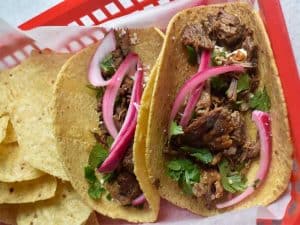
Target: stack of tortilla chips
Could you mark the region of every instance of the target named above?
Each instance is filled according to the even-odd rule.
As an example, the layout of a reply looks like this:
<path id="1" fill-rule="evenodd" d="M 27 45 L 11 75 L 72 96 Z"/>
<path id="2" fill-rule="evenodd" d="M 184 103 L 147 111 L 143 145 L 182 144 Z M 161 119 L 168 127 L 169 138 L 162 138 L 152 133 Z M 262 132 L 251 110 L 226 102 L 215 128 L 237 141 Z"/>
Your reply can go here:
<path id="1" fill-rule="evenodd" d="M 24 225 L 70 225 L 97 224 L 95 215 L 90 208 L 83 203 L 68 181 L 57 152 L 51 116 L 51 104 L 56 77 L 61 67 L 71 55 L 67 54 L 58 54 L 47 50 L 42 52 L 34 52 L 31 57 L 15 68 L 0 73 L 0 223 Z"/>

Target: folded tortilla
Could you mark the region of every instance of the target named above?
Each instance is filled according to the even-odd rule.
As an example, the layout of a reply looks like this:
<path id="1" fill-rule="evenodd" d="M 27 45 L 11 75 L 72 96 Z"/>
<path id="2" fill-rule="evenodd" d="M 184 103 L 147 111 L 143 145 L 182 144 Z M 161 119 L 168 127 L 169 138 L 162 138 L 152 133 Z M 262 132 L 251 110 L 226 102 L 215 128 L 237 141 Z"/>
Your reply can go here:
<path id="1" fill-rule="evenodd" d="M 97 100 L 95 97 L 95 92 L 86 87 L 89 83 L 87 79 L 87 74 L 89 63 L 98 45 L 92 45 L 69 59 L 60 72 L 58 78 L 55 90 L 54 113 L 54 123 L 56 135 L 58 142 L 58 149 L 67 174 L 74 188 L 91 208 L 104 215 L 114 218 L 124 219 L 133 222 L 148 222 L 155 221 L 158 215 L 159 203 L 159 196 L 153 189 L 149 188 L 150 183 L 147 180 L 147 176 L 140 177 L 143 173 L 139 173 L 141 169 L 147 170 L 136 165 L 135 172 L 141 188 L 147 199 L 149 207 L 144 209 L 140 209 L 133 207 L 124 207 L 116 201 L 109 201 L 103 196 L 100 200 L 96 201 L 92 200 L 88 194 L 88 184 L 84 176 L 84 168 L 88 163 L 88 158 L 92 147 L 96 141 L 92 131 L 98 127 L 98 114 L 95 109 L 97 105 Z M 137 40 L 137 44 L 132 46 L 132 51 L 138 54 L 145 67 L 153 67 L 158 57 L 162 44 L 163 39 L 160 34 L 153 29 L 148 29 L 144 30 L 129 30 L 136 33 Z M 147 123 L 147 119 L 139 118 L 139 123 Z M 144 159 L 135 157 L 135 164 L 138 165 L 138 161 Z M 133 151 L 143 151 L 143 149 L 137 149 Z"/>
<path id="2" fill-rule="evenodd" d="M 172 19 L 167 30 L 166 39 L 163 46 L 162 54 L 162 58 L 158 65 L 158 78 L 155 84 L 153 97 L 150 112 L 150 120 L 148 126 L 146 160 L 148 170 L 151 181 L 156 185 L 161 196 L 178 206 L 189 210 L 197 214 L 206 216 L 216 214 L 228 210 L 246 208 L 258 205 L 267 205 L 276 200 L 286 189 L 290 178 L 292 165 L 292 146 L 288 122 L 288 117 L 285 102 L 281 85 L 269 40 L 261 19 L 258 14 L 253 11 L 249 5 L 242 3 L 234 3 L 230 4 L 214 5 L 189 9 L 179 13 Z M 219 210 L 216 209 L 210 210 L 206 208 L 204 200 L 194 198 L 183 193 L 177 183 L 167 176 L 166 170 L 167 166 L 163 151 L 168 140 L 167 134 L 171 111 L 176 95 L 179 89 L 190 76 L 196 72 L 196 68 L 187 63 L 187 59 L 186 52 L 181 42 L 181 35 L 183 30 L 186 25 L 207 18 L 208 14 L 216 14 L 220 9 L 224 9 L 228 13 L 238 16 L 241 21 L 254 31 L 253 38 L 259 47 L 258 54 L 258 74 L 261 84 L 265 86 L 270 95 L 271 105 L 270 111 L 272 128 L 272 158 L 268 175 L 263 184 L 249 197 L 240 203 L 230 208 Z M 258 160 L 252 164 L 249 174 L 248 180 L 252 180 L 256 173 L 258 166 Z"/>

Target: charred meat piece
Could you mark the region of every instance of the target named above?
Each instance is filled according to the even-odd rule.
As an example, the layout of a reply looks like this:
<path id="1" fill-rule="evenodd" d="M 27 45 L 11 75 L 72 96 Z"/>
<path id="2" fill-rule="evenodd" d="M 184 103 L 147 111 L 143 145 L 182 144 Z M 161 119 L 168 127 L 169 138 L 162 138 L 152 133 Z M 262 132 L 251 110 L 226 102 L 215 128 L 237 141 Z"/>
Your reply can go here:
<path id="1" fill-rule="evenodd" d="M 236 145 L 241 145 L 242 139 L 236 133 L 235 135 L 236 130 L 243 129 L 241 126 L 243 126 L 243 122 L 238 112 L 230 113 L 230 111 L 225 108 L 220 107 L 213 110 L 196 119 L 189 125 L 184 129 L 184 134 L 177 137 L 181 140 L 179 142 L 186 145 L 196 147 L 209 147 L 211 150 L 216 151 L 224 150 Z"/>
<path id="2" fill-rule="evenodd" d="M 251 31 L 247 31 L 247 35 L 244 40 L 241 47 L 247 51 L 247 60 L 254 63 L 255 62 L 256 64 L 257 60 L 257 55 L 258 47 L 254 42 Z"/>
<path id="3" fill-rule="evenodd" d="M 116 36 L 117 43 L 119 47 L 121 50 L 123 56 L 125 56 L 129 53 L 130 49 L 130 38 L 129 31 L 126 29 L 119 29 L 121 30 L 116 30 L 115 34 Z"/>
<path id="4" fill-rule="evenodd" d="M 213 49 L 215 44 L 215 42 L 214 41 L 210 39 L 209 35 L 206 30 L 203 26 L 202 24 L 190 24 L 192 25 L 188 25 L 184 28 L 182 38 L 182 43 L 186 46 L 188 45 L 193 47 L 195 50 L 199 52 L 200 51 L 204 48 L 205 49 Z"/>
<path id="5" fill-rule="evenodd" d="M 202 92 L 199 100 L 196 105 L 195 110 L 195 116 L 200 116 L 209 111 L 211 104 L 211 93 L 210 86 L 209 82 L 206 82 L 205 86 Z"/>
<path id="6" fill-rule="evenodd" d="M 127 171 L 122 171 L 124 172 L 120 172 L 117 176 L 116 179 L 111 182 L 106 184 L 106 188 L 110 194 L 113 199 L 115 199 L 119 201 L 121 205 L 130 205 L 132 201 L 140 195 L 142 194 L 142 191 L 141 191 L 138 183 L 135 176 Z"/>
<path id="7" fill-rule="evenodd" d="M 237 16 L 230 14 L 229 14 L 222 10 L 216 15 L 218 16 L 210 16 L 207 25 L 211 27 L 211 36 L 217 40 L 217 44 L 221 46 L 232 47 L 233 47 L 243 40 L 245 35 L 245 27 L 241 22 Z"/>
<path id="8" fill-rule="evenodd" d="M 101 71 L 104 78 L 107 79 L 111 78 L 111 77 L 118 68 L 122 62 L 129 52 L 130 48 L 130 39 L 128 30 L 125 30 L 121 29 L 123 30 L 117 30 L 115 31 L 115 35 L 117 43 L 117 48 L 104 58 L 104 59 L 100 64 Z"/>
<path id="9" fill-rule="evenodd" d="M 125 119 L 125 118 L 130 102 L 131 95 L 134 81 L 130 78 L 131 77 L 126 76 L 123 81 L 119 90 L 119 94 L 117 98 L 118 99 L 115 105 L 114 113 L 113 117 L 117 128 L 120 129 Z"/>
<path id="10" fill-rule="evenodd" d="M 201 178 L 201 181 L 193 186 L 193 192 L 196 197 L 201 198 L 205 198 L 206 205 L 208 209 L 211 209 L 215 204 L 216 200 L 217 200 L 223 197 L 224 191 L 223 187 L 221 183 L 221 176 L 218 171 L 214 170 L 203 171 Z"/>
<path id="11" fill-rule="evenodd" d="M 244 162 L 250 159 L 252 159 L 258 157 L 260 152 L 260 147 L 259 142 L 252 142 L 248 141 L 242 146 L 241 153 L 238 157 L 238 159 L 240 162 Z"/>
<path id="12" fill-rule="evenodd" d="M 127 150 L 122 162 L 122 168 L 131 173 L 134 173 L 133 155 L 133 151 L 132 144 L 128 150 Z"/>

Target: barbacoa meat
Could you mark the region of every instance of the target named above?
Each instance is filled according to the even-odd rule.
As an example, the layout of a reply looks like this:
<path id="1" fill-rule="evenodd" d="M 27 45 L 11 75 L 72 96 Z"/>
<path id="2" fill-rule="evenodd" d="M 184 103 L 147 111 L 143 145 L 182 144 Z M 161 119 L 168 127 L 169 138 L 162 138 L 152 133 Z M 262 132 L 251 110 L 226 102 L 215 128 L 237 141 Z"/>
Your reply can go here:
<path id="1" fill-rule="evenodd" d="M 116 71 L 124 59 L 127 55 L 130 49 L 130 42 L 129 31 L 127 30 L 115 30 L 115 35 L 117 43 L 117 47 L 116 50 L 112 51 L 110 56 L 112 60 L 112 65 L 111 65 Z M 104 71 L 102 67 L 101 70 L 101 71 L 104 78 L 107 79 L 111 78 L 112 74 L 105 70 Z"/>
<path id="2" fill-rule="evenodd" d="M 237 16 L 230 14 L 229 14 L 222 10 L 215 16 L 216 15 L 209 15 L 208 20 L 205 24 L 210 27 L 211 32 L 210 35 L 217 40 L 217 44 L 221 46 L 232 47 L 233 47 L 243 40 L 245 35 L 245 27 L 241 22 Z"/>
<path id="3" fill-rule="evenodd" d="M 110 194 L 112 198 L 117 200 L 119 201 L 121 205 L 130 205 L 132 201 L 140 195 L 142 194 L 142 191 L 141 191 L 138 183 L 135 176 L 131 173 L 126 171 L 121 171 L 117 176 L 111 183 L 106 183 L 106 188 Z"/>
<path id="4" fill-rule="evenodd" d="M 215 44 L 215 41 L 211 40 L 206 30 L 203 26 L 203 25 L 199 23 L 197 24 L 188 25 L 184 28 L 183 32 L 182 39 L 183 44 L 186 45 L 192 46 L 196 51 L 199 51 L 204 48 L 205 49 L 213 49 Z"/>
<path id="5" fill-rule="evenodd" d="M 238 111 L 231 113 L 228 109 L 220 107 L 210 111 L 202 116 L 197 118 L 190 124 L 184 129 L 184 135 L 178 136 L 179 140 L 180 138 L 179 143 L 190 146 L 197 147 L 209 147 L 213 151 L 218 151 L 228 149 L 233 146 L 239 146 L 243 144 L 243 122 Z"/>
<path id="6" fill-rule="evenodd" d="M 221 183 L 221 176 L 217 170 L 206 170 L 208 171 L 203 171 L 200 182 L 195 184 L 193 187 L 193 193 L 196 197 L 200 198 L 204 197 L 206 201 L 205 200 L 206 208 L 211 209 L 216 201 L 217 200 L 223 197 L 224 193 L 224 191 L 223 187 Z"/>

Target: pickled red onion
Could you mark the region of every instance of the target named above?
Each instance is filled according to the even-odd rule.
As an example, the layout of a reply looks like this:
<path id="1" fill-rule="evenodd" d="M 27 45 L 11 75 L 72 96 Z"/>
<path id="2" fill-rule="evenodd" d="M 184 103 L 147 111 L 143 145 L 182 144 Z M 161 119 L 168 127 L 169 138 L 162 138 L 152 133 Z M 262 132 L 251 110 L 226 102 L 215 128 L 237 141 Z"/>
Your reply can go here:
<path id="1" fill-rule="evenodd" d="M 135 77 L 134 85 L 132 90 L 132 94 L 128 110 L 126 115 L 125 120 L 119 133 L 113 143 L 109 155 L 100 167 L 99 170 L 101 172 L 111 172 L 116 169 L 119 163 L 125 154 L 127 149 L 130 144 L 134 134 L 137 122 L 138 111 L 135 105 L 140 103 L 141 98 L 143 90 L 143 72 L 140 62 L 138 62 L 138 68 L 136 72 Z"/>
<path id="2" fill-rule="evenodd" d="M 175 100 L 171 113 L 170 121 L 173 121 L 176 115 L 180 108 L 180 107 L 188 93 L 192 90 L 194 90 L 199 85 L 208 79 L 215 76 L 223 74 L 229 72 L 243 72 L 244 68 L 240 66 L 232 65 L 225 65 L 227 66 L 222 66 L 210 68 L 197 73 L 190 79 L 184 83 L 184 84 L 179 91 L 175 99 Z"/>
<path id="3" fill-rule="evenodd" d="M 189 98 L 182 117 L 180 123 L 181 126 L 184 127 L 187 125 L 192 116 L 192 113 L 197 103 L 197 102 L 201 95 L 202 90 L 205 84 L 205 82 L 204 82 L 200 84 L 199 85 L 196 89 L 192 91 L 191 95 Z M 210 52 L 206 50 L 204 51 L 203 51 L 200 59 L 198 58 L 198 62 L 200 61 L 198 71 L 198 73 L 208 68 L 209 67 L 210 59 Z"/>
<path id="4" fill-rule="evenodd" d="M 88 74 L 88 79 L 90 83 L 91 84 L 96 87 L 100 87 L 108 85 L 111 81 L 111 79 L 109 80 L 104 80 L 103 76 L 102 75 L 101 70 L 99 65 L 106 56 L 110 53 L 115 50 L 117 45 L 114 32 L 112 29 L 104 38 L 101 42 L 94 54 L 89 65 Z"/>
<path id="5" fill-rule="evenodd" d="M 135 206 L 141 205 L 142 204 L 146 202 L 146 198 L 145 198 L 144 194 L 141 194 L 141 195 L 137 197 L 137 198 L 132 201 L 132 205 Z"/>
<path id="6" fill-rule="evenodd" d="M 123 80 L 126 75 L 133 67 L 137 65 L 138 60 L 138 56 L 135 54 L 131 53 L 127 55 L 127 56 L 120 66 L 110 81 L 110 83 L 106 88 L 103 98 L 102 108 L 103 116 L 103 120 L 106 127 L 110 135 L 114 138 L 116 138 L 118 134 L 118 132 L 113 119 L 113 113 L 115 101 L 119 89 Z"/>
<path id="7" fill-rule="evenodd" d="M 271 125 L 270 116 L 268 113 L 256 110 L 252 112 L 252 119 L 255 123 L 258 129 L 259 133 L 260 141 L 261 145 L 260 150 L 260 158 L 259 169 L 256 175 L 256 179 L 258 182 L 259 180 L 258 185 L 262 184 L 267 175 L 270 163 L 271 157 L 272 140 L 271 139 Z M 249 196 L 254 192 L 256 187 L 253 186 L 249 186 L 243 193 L 227 201 L 216 205 L 217 208 L 220 209 L 232 206 L 238 203 L 243 200 Z"/>

